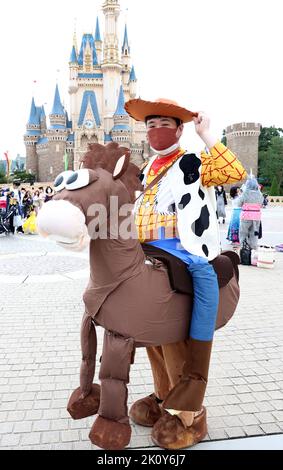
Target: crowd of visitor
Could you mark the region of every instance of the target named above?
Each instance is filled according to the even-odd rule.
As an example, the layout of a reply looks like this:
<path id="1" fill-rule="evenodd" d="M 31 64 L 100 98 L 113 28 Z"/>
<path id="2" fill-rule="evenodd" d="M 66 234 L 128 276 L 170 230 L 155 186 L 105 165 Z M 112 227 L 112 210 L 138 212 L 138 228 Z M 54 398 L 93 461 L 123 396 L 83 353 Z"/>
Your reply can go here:
<path id="1" fill-rule="evenodd" d="M 36 233 L 36 218 L 43 204 L 51 200 L 54 195 L 53 189 L 49 186 L 45 188 L 41 187 L 37 189 L 33 187 L 29 189 L 22 187 L 20 183 L 14 182 L 12 188 L 6 187 L 0 188 L 0 209 L 2 221 L 6 219 L 6 223 L 5 227 L 8 227 L 8 231 L 13 234 L 18 233 Z"/>

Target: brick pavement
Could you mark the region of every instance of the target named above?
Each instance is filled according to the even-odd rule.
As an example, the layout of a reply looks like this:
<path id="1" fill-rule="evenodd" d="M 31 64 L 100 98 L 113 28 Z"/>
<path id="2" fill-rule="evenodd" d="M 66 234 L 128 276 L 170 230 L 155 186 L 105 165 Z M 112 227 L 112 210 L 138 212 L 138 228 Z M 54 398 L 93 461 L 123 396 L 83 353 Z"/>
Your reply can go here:
<path id="1" fill-rule="evenodd" d="M 0 335 L 1 339 L 0 360 L 0 449 L 92 449 L 88 436 L 94 418 L 74 422 L 70 419 L 65 408 L 70 393 L 78 384 L 80 360 L 79 330 L 83 307 L 81 299 L 86 283 L 86 277 L 73 275 L 73 279 L 63 274 L 74 272 L 74 258 L 55 246 L 37 238 L 19 236 L 13 239 L 0 239 L 0 277 L 2 273 L 1 265 L 4 259 L 6 276 L 10 273 L 6 255 L 26 252 L 33 253 L 35 264 L 43 253 L 62 255 L 61 263 L 65 263 L 61 278 L 57 276 L 47 282 L 40 282 L 26 271 L 29 265 L 19 264 L 20 277 L 13 283 L 0 283 Z M 282 288 L 283 254 L 277 254 L 276 268 L 272 271 L 248 267 L 241 267 L 241 300 L 237 313 L 228 326 L 216 335 L 210 372 L 210 379 L 205 403 L 208 409 L 209 423 L 209 434 L 206 440 L 218 440 L 275 434 L 283 434 L 283 321 L 282 312 L 283 292 Z M 130 403 L 152 392 L 152 377 L 144 349 L 138 350 L 135 364 L 132 369 L 129 396 Z M 151 447 L 150 430 L 134 425 L 130 448 Z M 49 274 L 56 271 L 53 256 L 46 256 L 46 268 Z M 102 345 L 103 331 L 99 330 L 99 358 Z"/>

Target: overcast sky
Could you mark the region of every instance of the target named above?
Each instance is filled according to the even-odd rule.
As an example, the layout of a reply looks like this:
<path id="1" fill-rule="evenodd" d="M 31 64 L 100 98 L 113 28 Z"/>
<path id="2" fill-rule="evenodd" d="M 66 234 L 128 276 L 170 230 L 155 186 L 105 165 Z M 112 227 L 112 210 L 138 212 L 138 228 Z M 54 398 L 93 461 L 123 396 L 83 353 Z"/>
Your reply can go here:
<path id="1" fill-rule="evenodd" d="M 243 121 L 255 121 L 267 125 L 283 126 L 282 98 L 283 77 L 282 56 L 283 34 L 282 22 L 283 14 L 283 0 L 121 0 L 122 13 L 120 18 L 121 38 L 126 16 L 133 61 L 139 82 L 139 94 L 145 98 L 169 97 L 194 111 L 204 110 L 211 116 L 213 132 L 220 138 L 222 131 L 227 125 Z M 18 153 L 25 155 L 23 136 L 33 93 L 37 104 L 45 104 L 46 112 L 50 114 L 57 79 L 65 106 L 69 109 L 68 84 L 68 63 L 71 51 L 75 17 L 77 20 L 77 33 L 79 46 L 83 32 L 94 32 L 97 14 L 100 18 L 102 34 L 104 27 L 101 7 L 103 0 L 50 0 L 43 2 L 36 0 L 11 0 L 1 3 L 0 10 L 1 85 L 0 90 L 0 157 L 6 149 L 13 158 Z M 194 135 L 193 125 L 189 125 L 185 137 L 184 146 L 198 151 L 203 145 Z M 37 79 L 37 86 L 32 84 Z"/>

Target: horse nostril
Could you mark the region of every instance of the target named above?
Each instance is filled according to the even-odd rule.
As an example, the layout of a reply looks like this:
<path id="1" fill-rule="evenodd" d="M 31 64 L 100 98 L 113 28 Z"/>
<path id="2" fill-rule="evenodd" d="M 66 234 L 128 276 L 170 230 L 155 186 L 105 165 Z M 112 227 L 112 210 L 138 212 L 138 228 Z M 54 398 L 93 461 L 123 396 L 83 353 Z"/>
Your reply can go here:
<path id="1" fill-rule="evenodd" d="M 67 181 L 67 185 L 73 184 L 73 183 L 77 181 L 78 177 L 79 176 L 77 172 L 75 172 Z"/>

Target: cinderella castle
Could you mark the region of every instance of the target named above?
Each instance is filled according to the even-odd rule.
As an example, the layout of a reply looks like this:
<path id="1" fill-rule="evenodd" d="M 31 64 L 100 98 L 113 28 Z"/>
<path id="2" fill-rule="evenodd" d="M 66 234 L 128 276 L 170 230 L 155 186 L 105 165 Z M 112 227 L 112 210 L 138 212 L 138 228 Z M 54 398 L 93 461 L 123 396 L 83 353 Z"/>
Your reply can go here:
<path id="1" fill-rule="evenodd" d="M 146 139 L 145 127 L 143 123 L 137 123 L 128 116 L 124 109 L 125 101 L 136 97 L 137 89 L 137 80 L 135 70 L 131 60 L 131 52 L 126 24 L 122 46 L 119 46 L 118 27 L 118 21 L 120 14 L 120 7 L 119 0 L 104 0 L 102 7 L 105 18 L 105 29 L 103 41 L 101 36 L 99 21 L 97 17 L 95 34 L 83 34 L 80 50 L 78 48 L 75 34 L 69 63 L 70 79 L 69 77 L 70 115 L 62 104 L 58 85 L 56 85 L 53 107 L 47 122 L 44 106 L 36 106 L 34 98 L 32 98 L 31 109 L 24 139 L 26 150 L 26 163 L 27 171 L 36 175 L 38 181 L 45 182 L 54 180 L 57 175 L 65 169 L 78 169 L 80 158 L 87 150 L 89 144 L 94 143 L 106 144 L 113 141 L 131 149 L 132 159 L 138 166 L 149 157 L 149 149 Z"/>

